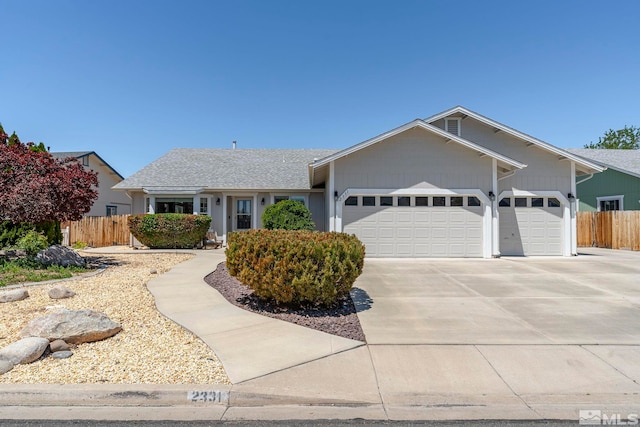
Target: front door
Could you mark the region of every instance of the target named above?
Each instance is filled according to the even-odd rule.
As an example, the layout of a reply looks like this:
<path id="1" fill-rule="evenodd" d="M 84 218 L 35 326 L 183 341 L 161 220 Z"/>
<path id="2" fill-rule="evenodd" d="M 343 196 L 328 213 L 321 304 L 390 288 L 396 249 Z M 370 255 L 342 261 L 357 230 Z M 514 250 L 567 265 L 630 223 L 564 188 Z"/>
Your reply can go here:
<path id="1" fill-rule="evenodd" d="M 236 199 L 236 209 L 235 230 L 246 230 L 252 228 L 252 199 Z"/>

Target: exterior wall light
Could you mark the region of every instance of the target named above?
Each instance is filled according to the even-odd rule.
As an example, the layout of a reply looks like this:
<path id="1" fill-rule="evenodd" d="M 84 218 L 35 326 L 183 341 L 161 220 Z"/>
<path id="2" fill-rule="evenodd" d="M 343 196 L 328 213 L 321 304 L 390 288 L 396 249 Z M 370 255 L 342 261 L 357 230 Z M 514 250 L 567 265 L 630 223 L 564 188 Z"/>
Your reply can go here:
<path id="1" fill-rule="evenodd" d="M 494 193 L 491 191 L 489 191 L 488 195 L 490 200 L 493 201 L 495 201 L 496 198 Z"/>
<path id="2" fill-rule="evenodd" d="M 221 201 L 219 197 L 218 197 L 216 201 L 216 205 L 220 205 L 220 203 Z"/>
<path id="3" fill-rule="evenodd" d="M 569 200 L 574 200 L 575 198 L 575 197 L 572 193 L 568 193 L 568 195 L 567 196 Z"/>
<path id="4" fill-rule="evenodd" d="M 265 205 L 265 199 L 264 196 L 261 200 L 261 205 Z"/>
<path id="5" fill-rule="evenodd" d="M 334 191 L 334 200 L 337 201 L 338 199 L 338 192 L 336 191 Z"/>

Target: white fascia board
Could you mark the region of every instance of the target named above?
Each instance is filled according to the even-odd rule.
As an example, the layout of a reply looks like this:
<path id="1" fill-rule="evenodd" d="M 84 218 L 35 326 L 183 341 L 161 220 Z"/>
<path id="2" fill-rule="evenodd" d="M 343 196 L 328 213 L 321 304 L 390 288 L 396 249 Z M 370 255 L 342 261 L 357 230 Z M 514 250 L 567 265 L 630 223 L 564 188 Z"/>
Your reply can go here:
<path id="1" fill-rule="evenodd" d="M 480 114 L 476 113 L 461 106 L 457 106 L 453 108 L 424 119 L 424 121 L 430 123 L 446 117 L 452 114 L 459 113 L 464 114 L 486 124 L 518 138 L 531 143 L 543 149 L 565 157 L 585 167 L 601 172 L 604 170 L 601 166 L 595 163 L 588 161 L 581 157 L 526 134 L 489 118 Z"/>
<path id="2" fill-rule="evenodd" d="M 312 164 L 311 167 L 316 168 L 342 157 L 346 156 L 367 147 L 415 127 L 419 127 L 441 136 L 473 150 L 486 155 L 516 168 L 521 169 L 525 168 L 527 165 L 493 151 L 457 136 L 432 125 L 420 119 L 417 119 L 399 127 L 341 151 Z"/>

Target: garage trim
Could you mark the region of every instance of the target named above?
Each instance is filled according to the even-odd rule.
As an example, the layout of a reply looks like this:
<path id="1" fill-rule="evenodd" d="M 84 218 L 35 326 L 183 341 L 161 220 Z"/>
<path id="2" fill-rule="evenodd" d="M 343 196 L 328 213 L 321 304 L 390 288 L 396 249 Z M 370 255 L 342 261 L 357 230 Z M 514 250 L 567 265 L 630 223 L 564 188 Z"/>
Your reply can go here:
<path id="1" fill-rule="evenodd" d="M 561 201 L 563 208 L 563 219 L 562 217 L 564 231 L 562 246 L 562 256 L 571 256 L 572 239 L 571 220 L 571 203 L 560 191 L 537 191 L 509 190 L 507 191 L 502 191 L 498 198 L 498 202 L 506 197 L 554 197 Z"/>
<path id="2" fill-rule="evenodd" d="M 343 226 L 342 222 L 344 201 L 351 195 L 402 195 L 425 196 L 437 196 L 468 195 L 477 197 L 483 204 L 483 228 L 482 232 L 483 238 L 483 258 L 492 258 L 492 233 L 491 229 L 492 215 L 492 210 L 491 201 L 488 196 L 479 189 L 450 189 L 428 188 L 387 189 L 376 189 L 366 188 L 362 189 L 354 188 L 347 188 L 336 200 L 335 226 L 337 231 L 343 232 Z"/>

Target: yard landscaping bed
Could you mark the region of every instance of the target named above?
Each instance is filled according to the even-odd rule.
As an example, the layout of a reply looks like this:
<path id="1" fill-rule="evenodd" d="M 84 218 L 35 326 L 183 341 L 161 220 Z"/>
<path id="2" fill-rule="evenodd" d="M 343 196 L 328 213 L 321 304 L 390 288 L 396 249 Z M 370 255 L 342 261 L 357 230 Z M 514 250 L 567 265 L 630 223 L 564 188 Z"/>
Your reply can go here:
<path id="1" fill-rule="evenodd" d="M 191 258 L 189 254 L 134 254 L 128 255 L 110 255 L 106 257 L 87 257 L 92 264 L 110 265 L 105 271 L 94 276 L 65 282 L 66 286 L 77 294 L 73 298 L 61 300 L 51 300 L 47 293 L 54 284 L 44 284 L 27 287 L 30 297 L 24 300 L 11 303 L 0 304 L 0 348 L 19 340 L 18 332 L 32 319 L 48 314 L 57 309 L 66 308 L 71 310 L 92 309 L 104 313 L 114 321 L 122 324 L 122 331 L 109 339 L 80 345 L 72 349 L 74 355 L 67 359 L 57 359 L 46 357 L 33 363 L 15 366 L 13 370 L 0 376 L 0 383 L 57 384 L 105 383 L 180 384 L 226 384 L 230 383 L 219 360 L 210 348 L 196 336 L 162 315 L 156 309 L 154 299 L 147 289 L 146 284 L 152 278 Z"/>
<path id="2" fill-rule="evenodd" d="M 316 307 L 309 307 L 302 309 L 296 309 L 277 306 L 271 303 L 263 301 L 256 297 L 251 289 L 240 282 L 229 274 L 224 261 L 217 266 L 216 270 L 205 278 L 206 282 L 220 293 L 232 304 L 249 311 L 266 316 L 286 321 L 338 336 L 365 342 L 365 337 L 360 324 L 353 301 L 349 296 L 339 301 L 337 306 L 328 308 Z"/>

